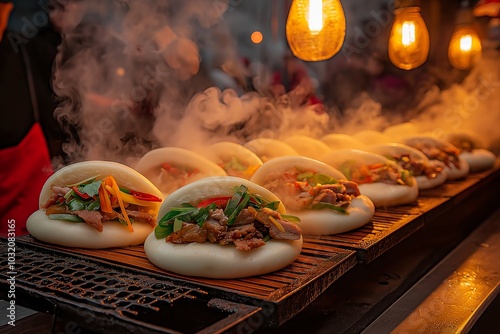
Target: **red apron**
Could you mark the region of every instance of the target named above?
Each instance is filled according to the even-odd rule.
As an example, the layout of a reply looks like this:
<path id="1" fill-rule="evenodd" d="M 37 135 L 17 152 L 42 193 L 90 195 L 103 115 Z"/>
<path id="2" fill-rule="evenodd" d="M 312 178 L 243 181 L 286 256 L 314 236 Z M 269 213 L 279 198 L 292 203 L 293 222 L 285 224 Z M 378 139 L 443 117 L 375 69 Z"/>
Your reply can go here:
<path id="1" fill-rule="evenodd" d="M 15 219 L 16 233 L 17 236 L 27 234 L 26 225 L 27 218 L 35 211 L 39 209 L 39 198 L 40 192 L 46 180 L 53 172 L 49 154 L 45 138 L 39 123 L 35 123 L 28 133 L 18 145 L 0 150 L 0 236 L 5 237 L 8 232 L 8 221 L 10 225 Z"/>

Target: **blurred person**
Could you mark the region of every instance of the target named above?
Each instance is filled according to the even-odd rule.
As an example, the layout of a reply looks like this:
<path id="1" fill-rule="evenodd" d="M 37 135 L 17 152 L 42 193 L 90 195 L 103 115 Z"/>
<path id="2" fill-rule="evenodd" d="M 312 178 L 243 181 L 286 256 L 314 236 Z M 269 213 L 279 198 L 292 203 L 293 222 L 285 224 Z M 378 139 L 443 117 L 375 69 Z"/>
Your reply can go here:
<path id="1" fill-rule="evenodd" d="M 53 112 L 57 104 L 50 83 L 53 62 L 60 39 L 50 23 L 48 3 L 42 1 L 14 0 L 8 1 L 0 0 L 0 180 L 0 236 L 6 237 L 15 220 L 15 231 L 17 236 L 26 234 L 26 221 L 30 214 L 38 209 L 38 200 L 41 189 L 46 180 L 52 173 L 51 158 L 61 156 L 63 136 L 60 126 L 53 116 Z"/>
<path id="2" fill-rule="evenodd" d="M 283 68 L 275 71 L 272 76 L 271 91 L 275 98 L 278 98 L 286 93 L 290 100 L 292 107 L 296 108 L 303 107 L 308 107 L 313 108 L 316 112 L 321 114 L 325 112 L 323 104 L 315 92 L 315 86 L 312 78 L 311 78 L 305 65 L 290 53 L 285 53 L 284 57 Z"/>

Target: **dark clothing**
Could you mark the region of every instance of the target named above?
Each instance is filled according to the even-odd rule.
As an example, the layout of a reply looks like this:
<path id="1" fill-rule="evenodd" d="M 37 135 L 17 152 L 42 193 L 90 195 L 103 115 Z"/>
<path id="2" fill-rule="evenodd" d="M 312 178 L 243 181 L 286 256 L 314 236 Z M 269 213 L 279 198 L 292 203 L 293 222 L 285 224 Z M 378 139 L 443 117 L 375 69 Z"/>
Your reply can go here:
<path id="1" fill-rule="evenodd" d="M 16 1 L 6 30 L 0 43 L 0 194 L 0 236 L 4 237 L 15 228 L 15 235 L 27 234 L 26 221 L 30 214 L 37 210 L 39 194 L 47 178 L 52 174 L 51 157 L 62 155 L 62 145 L 63 137 L 60 125 L 53 117 L 57 104 L 51 86 L 52 68 L 60 38 L 49 26 L 35 26 L 45 21 L 36 21 L 35 17 L 45 17 L 46 13 L 36 6 L 37 2 Z M 25 25 L 31 25 L 31 30 L 25 29 Z M 28 32 L 29 36 L 22 34 Z"/>
<path id="2" fill-rule="evenodd" d="M 58 105 L 51 87 L 52 67 L 60 39 L 59 35 L 50 29 L 45 28 L 20 47 L 10 42 L 21 35 L 11 31 L 6 31 L 0 45 L 0 149 L 16 146 L 28 132 L 34 123 L 34 112 L 29 89 L 25 63 L 20 48 L 24 47 L 30 59 L 40 118 L 40 123 L 48 143 L 50 153 L 52 157 L 62 155 L 61 145 L 63 137 L 60 125 L 53 117 L 53 112 Z"/>

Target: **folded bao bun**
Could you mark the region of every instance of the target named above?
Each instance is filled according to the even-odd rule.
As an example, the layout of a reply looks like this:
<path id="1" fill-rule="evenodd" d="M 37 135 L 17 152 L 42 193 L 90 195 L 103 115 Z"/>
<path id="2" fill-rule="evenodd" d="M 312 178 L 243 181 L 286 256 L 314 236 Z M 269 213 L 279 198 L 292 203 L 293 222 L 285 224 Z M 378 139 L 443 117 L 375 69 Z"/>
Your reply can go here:
<path id="1" fill-rule="evenodd" d="M 144 246 L 145 252 L 149 260 L 160 268 L 183 275 L 213 278 L 238 278 L 263 274 L 278 270 L 293 262 L 300 254 L 303 242 L 302 237 L 297 240 L 280 240 L 272 238 L 262 246 L 249 250 L 237 250 L 235 245 L 230 244 L 222 245 L 212 242 L 176 244 L 167 242 L 165 238 L 157 239 L 154 232 L 147 237 Z M 272 202 L 279 200 L 276 196 L 266 189 L 252 182 L 241 178 L 227 176 L 225 177 L 209 177 L 192 183 L 177 190 L 168 197 L 161 207 L 158 217 L 158 223 L 170 209 L 178 207 L 185 203 L 189 203 L 195 206 L 208 199 L 224 196 L 230 196 L 234 194 L 234 189 L 242 185 L 248 188 L 248 194 L 258 194 L 263 198 Z M 285 214 L 285 208 L 281 202 L 276 210 L 281 214 Z"/>
<path id="2" fill-rule="evenodd" d="M 391 138 L 381 132 L 372 130 L 363 130 L 358 132 L 351 136 L 356 140 L 357 140 L 363 144 L 368 146 L 372 145 L 376 145 L 383 144 L 391 142 Z"/>
<path id="3" fill-rule="evenodd" d="M 349 135 L 345 134 L 330 134 L 323 136 L 320 140 L 329 146 L 331 150 L 357 149 L 365 149 L 366 145 Z"/>
<path id="4" fill-rule="evenodd" d="M 241 177 L 247 179 L 249 179 L 258 168 L 262 165 L 262 161 L 254 152 L 239 144 L 231 142 L 218 142 L 204 149 L 203 154 L 206 158 L 215 163 L 224 169 L 227 175 Z"/>
<path id="5" fill-rule="evenodd" d="M 403 140 L 403 143 L 423 152 L 431 161 L 436 160 L 443 162 L 445 165 L 445 169 L 447 173 L 447 180 L 454 180 L 466 177 L 470 171 L 470 167 L 466 160 L 460 157 L 460 150 L 450 143 L 430 136 L 412 136 L 414 137 L 409 137 Z"/>
<path id="6" fill-rule="evenodd" d="M 263 163 L 271 159 L 282 156 L 298 156 L 299 154 L 296 150 L 289 145 L 284 142 L 280 140 L 269 138 L 258 138 L 246 142 L 243 146 L 247 148 L 256 154 L 260 158 Z"/>
<path id="7" fill-rule="evenodd" d="M 165 198 L 176 189 L 207 176 L 223 176 L 227 175 L 224 169 L 201 155 L 187 149 L 175 147 L 164 147 L 149 151 L 136 164 L 135 169 L 145 176 L 159 188 Z"/>
<path id="8" fill-rule="evenodd" d="M 334 234 L 346 232 L 367 224 L 373 216 L 375 208 L 372 202 L 368 197 L 359 194 L 353 195 L 349 205 L 345 208 L 346 214 L 328 208 L 314 209 L 310 208 L 310 203 L 305 206 L 303 193 L 307 192 L 311 193 L 317 184 L 296 191 L 300 194 L 290 193 L 290 188 L 295 189 L 302 181 L 309 182 L 305 177 L 295 182 L 296 178 L 290 179 L 292 175 L 310 172 L 326 175 L 338 181 L 347 179 L 344 175 L 334 168 L 320 161 L 305 157 L 289 157 L 277 158 L 267 162 L 252 176 L 251 180 L 265 187 L 277 195 L 285 204 L 288 213 L 297 216 L 301 219 L 300 225 L 303 234 L 316 235 Z M 322 196 L 321 191 L 307 199 L 314 203 L 315 198 Z M 354 183 L 348 182 L 356 187 Z"/>
<path id="9" fill-rule="evenodd" d="M 289 145 L 297 151 L 299 155 L 315 159 L 317 159 L 331 151 L 330 147 L 323 142 L 317 139 L 308 136 L 302 135 L 297 135 L 284 138 L 283 141 Z"/>
<path id="10" fill-rule="evenodd" d="M 348 179 L 358 183 L 361 193 L 371 199 L 376 207 L 387 207 L 411 203 L 417 200 L 418 194 L 418 186 L 416 180 L 408 171 L 404 170 L 394 162 L 380 155 L 374 153 L 352 149 L 350 150 L 334 151 L 324 156 L 320 160 L 336 168 L 344 174 Z M 392 172 L 384 172 L 388 170 Z"/>
<path id="11" fill-rule="evenodd" d="M 50 219 L 46 214 L 46 209 L 42 208 L 49 200 L 53 193 L 52 186 L 65 187 L 92 179 L 100 180 L 109 176 L 113 176 L 117 184 L 121 187 L 155 196 L 161 199 L 161 192 L 145 177 L 133 169 L 121 164 L 107 161 L 88 161 L 73 164 L 60 169 L 49 178 L 42 189 L 39 199 L 40 209 L 32 214 L 27 221 L 27 229 L 32 236 L 42 241 L 69 247 L 90 248 L 95 249 L 99 248 L 122 247 L 141 244 L 153 229 L 153 225 L 146 222 L 133 222 L 133 233 L 125 226 L 116 221 L 103 221 L 101 233 L 94 227 L 84 222 L 73 222 L 62 220 Z M 151 202 L 149 210 L 153 224 L 161 204 L 160 202 Z"/>
<path id="12" fill-rule="evenodd" d="M 462 151 L 459 156 L 468 163 L 470 167 L 471 172 L 477 172 L 487 170 L 493 168 L 495 164 L 496 159 L 496 155 L 492 152 L 488 150 L 484 149 L 474 149 L 471 151 Z"/>
<path id="13" fill-rule="evenodd" d="M 405 138 L 410 136 L 414 136 L 419 133 L 418 129 L 413 123 L 409 122 L 405 122 L 403 123 L 397 124 L 387 127 L 382 133 L 389 138 L 393 142 L 400 142 Z"/>
<path id="14" fill-rule="evenodd" d="M 496 160 L 496 157 L 494 153 L 484 148 L 484 145 L 478 137 L 471 133 L 463 131 L 464 132 L 458 132 L 452 133 L 447 136 L 447 140 L 461 150 L 460 157 L 464 159 L 469 164 L 471 172 L 477 172 L 493 168 Z"/>
<path id="15" fill-rule="evenodd" d="M 367 148 L 367 151 L 378 154 L 395 161 L 403 168 L 409 170 L 415 178 L 420 190 L 429 189 L 436 187 L 444 183 L 447 179 L 447 173 L 444 164 L 438 161 L 431 162 L 421 151 L 407 145 L 395 143 L 389 143 L 387 144 L 375 145 Z"/>

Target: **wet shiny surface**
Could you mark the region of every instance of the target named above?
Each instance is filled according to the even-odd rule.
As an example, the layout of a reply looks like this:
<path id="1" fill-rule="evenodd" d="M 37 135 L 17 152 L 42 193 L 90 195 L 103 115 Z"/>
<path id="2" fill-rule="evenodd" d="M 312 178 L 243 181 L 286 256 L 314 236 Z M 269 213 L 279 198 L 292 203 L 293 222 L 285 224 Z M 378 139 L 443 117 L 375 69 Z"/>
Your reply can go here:
<path id="1" fill-rule="evenodd" d="M 368 327 L 364 333 L 376 333 L 392 331 L 394 333 L 454 333 L 467 332 L 500 291 L 500 262 L 498 258 L 500 253 L 500 210 L 497 210 L 488 220 L 433 269 L 374 322 Z"/>

